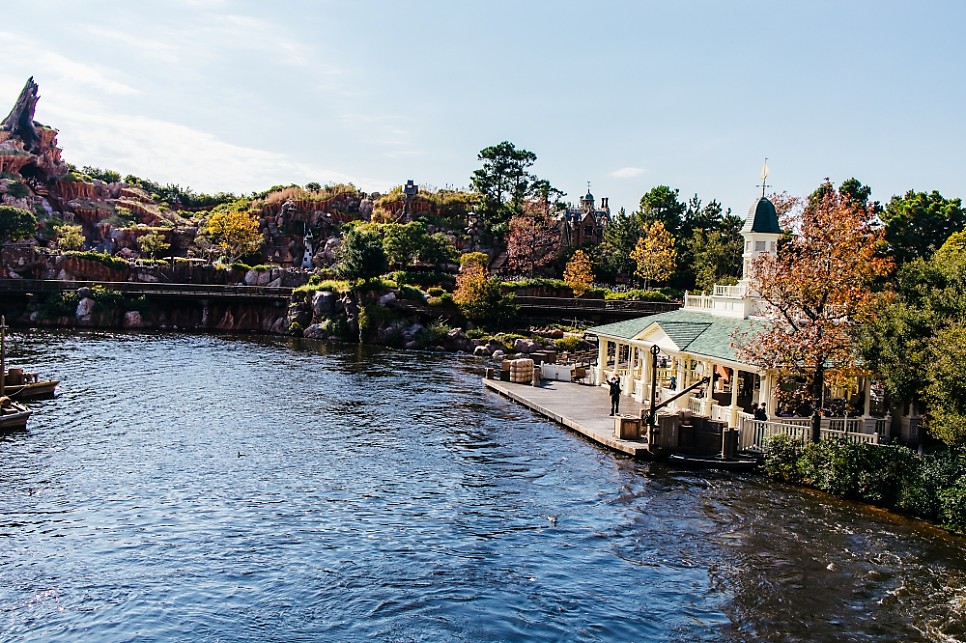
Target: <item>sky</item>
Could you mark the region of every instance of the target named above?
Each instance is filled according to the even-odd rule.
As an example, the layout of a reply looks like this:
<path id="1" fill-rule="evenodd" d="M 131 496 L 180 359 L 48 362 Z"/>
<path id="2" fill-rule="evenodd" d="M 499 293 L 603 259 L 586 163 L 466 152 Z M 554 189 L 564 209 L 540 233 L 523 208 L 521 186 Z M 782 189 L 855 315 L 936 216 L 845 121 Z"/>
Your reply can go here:
<path id="1" fill-rule="evenodd" d="M 901 0 L 770 2 L 754 0 L 485 0 L 141 0 L 137 1 L 34 0 L 5 5 L 0 26 L 0 109 L 5 113 L 31 75 L 41 88 L 36 120 L 57 129 L 65 160 L 206 192 L 246 195 L 278 184 L 350 181 L 364 191 L 385 192 L 409 179 L 427 188 L 468 188 L 481 149 L 506 140 L 537 155 L 532 171 L 577 201 L 589 188 L 596 198 L 608 197 L 612 209 L 636 210 L 642 195 L 658 184 L 678 189 L 682 202 L 697 194 L 704 203 L 714 199 L 743 217 L 761 193 L 760 168 L 768 157 L 768 191 L 807 195 L 828 176 L 836 184 L 853 176 L 872 188 L 872 198 L 884 202 L 909 190 L 938 191 L 947 197 L 965 197 L 966 101 L 966 2 Z"/>

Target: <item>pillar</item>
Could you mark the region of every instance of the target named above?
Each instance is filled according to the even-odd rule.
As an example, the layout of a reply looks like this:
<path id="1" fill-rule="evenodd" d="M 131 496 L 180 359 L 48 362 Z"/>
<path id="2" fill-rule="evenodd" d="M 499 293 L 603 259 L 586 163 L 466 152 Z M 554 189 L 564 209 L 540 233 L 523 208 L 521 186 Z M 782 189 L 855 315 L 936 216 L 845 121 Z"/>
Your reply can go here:
<path id="1" fill-rule="evenodd" d="M 739 371 L 735 368 L 731 368 L 731 400 L 730 419 L 729 426 L 733 428 L 738 426 L 738 414 L 739 410 L 738 405 L 738 383 Z"/>

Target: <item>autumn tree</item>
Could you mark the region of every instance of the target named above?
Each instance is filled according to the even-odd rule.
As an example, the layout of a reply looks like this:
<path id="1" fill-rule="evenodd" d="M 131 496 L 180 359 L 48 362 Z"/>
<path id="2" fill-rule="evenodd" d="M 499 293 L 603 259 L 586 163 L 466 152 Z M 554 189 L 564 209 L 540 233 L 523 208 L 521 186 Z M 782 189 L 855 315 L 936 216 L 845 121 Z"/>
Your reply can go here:
<path id="1" fill-rule="evenodd" d="M 242 210 L 217 210 L 211 214 L 205 227 L 205 233 L 228 261 L 232 262 L 245 255 L 253 253 L 258 250 L 262 242 L 258 220 L 253 214 Z"/>
<path id="2" fill-rule="evenodd" d="M 453 298 L 466 318 L 477 324 L 498 328 L 506 326 L 515 316 L 515 307 L 512 300 L 512 295 L 507 295 L 502 292 L 500 279 L 489 274 L 485 266 L 485 253 L 469 253 L 472 257 L 465 261 L 461 261 L 461 270 L 457 278 Z M 482 260 L 477 255 L 483 255 Z"/>
<path id="3" fill-rule="evenodd" d="M 509 233 L 506 240 L 509 267 L 514 270 L 523 272 L 532 277 L 535 269 L 549 265 L 559 256 L 561 238 L 558 224 L 550 214 L 547 204 L 531 201 L 526 204 L 523 213 L 512 218 L 509 225 Z"/>
<path id="4" fill-rule="evenodd" d="M 820 199 L 814 199 L 782 222 L 795 233 L 790 240 L 779 247 L 776 254 L 760 254 L 753 264 L 753 274 L 763 306 L 764 326 L 753 333 L 738 334 L 734 337 L 737 353 L 744 361 L 804 380 L 809 402 L 814 411 L 812 437 L 817 441 L 820 430 L 820 414 L 827 373 L 841 377 L 853 376 L 857 368 L 855 333 L 860 324 L 872 318 L 874 299 L 870 284 L 890 269 L 889 261 L 877 256 L 876 247 L 882 234 L 869 208 L 834 189 L 826 189 Z"/>
<path id="5" fill-rule="evenodd" d="M 580 297 L 591 287 L 594 277 L 590 260 L 586 253 L 582 250 L 576 250 L 573 255 L 566 265 L 563 275 L 564 281 L 571 289 L 575 297 Z"/>
<path id="6" fill-rule="evenodd" d="M 675 242 L 674 238 L 659 219 L 643 224 L 641 236 L 630 256 L 636 264 L 635 274 L 643 280 L 645 289 L 653 282 L 663 282 L 668 280 L 674 272 L 676 256 Z"/>

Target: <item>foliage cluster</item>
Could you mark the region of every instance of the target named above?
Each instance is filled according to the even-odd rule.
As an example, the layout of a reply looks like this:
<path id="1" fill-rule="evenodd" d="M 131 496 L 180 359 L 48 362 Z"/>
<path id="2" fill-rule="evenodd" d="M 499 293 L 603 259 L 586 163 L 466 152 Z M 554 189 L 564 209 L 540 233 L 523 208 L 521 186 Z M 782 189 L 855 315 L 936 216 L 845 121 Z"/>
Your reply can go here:
<path id="1" fill-rule="evenodd" d="M 468 263 L 458 276 L 453 298 L 467 319 L 477 324 L 495 328 L 505 327 L 515 318 L 516 310 L 512 295 L 507 295 L 502 292 L 500 280 L 488 274 L 485 268 L 476 263 Z"/>
<path id="2" fill-rule="evenodd" d="M 33 235 L 36 229 L 37 222 L 37 218 L 32 212 L 8 205 L 0 205 L 0 242 L 11 241 L 17 241 L 28 238 Z"/>
<path id="3" fill-rule="evenodd" d="M 126 260 L 122 258 L 112 256 L 106 253 L 93 251 L 69 251 L 62 253 L 67 256 L 95 261 L 113 269 L 121 269 L 130 267 L 130 263 Z"/>
<path id="4" fill-rule="evenodd" d="M 659 302 L 669 302 L 673 300 L 664 292 L 657 290 L 646 290 L 637 289 L 619 292 L 614 292 L 608 291 L 604 298 L 610 300 L 630 300 Z"/>
<path id="5" fill-rule="evenodd" d="M 831 439 L 805 445 L 787 436 L 774 436 L 765 441 L 765 475 L 781 481 L 809 486 L 848 499 L 859 500 L 936 522 L 951 530 L 966 534 L 966 454 L 956 448 L 943 448 L 931 454 L 919 455 L 904 446 L 860 444 Z"/>

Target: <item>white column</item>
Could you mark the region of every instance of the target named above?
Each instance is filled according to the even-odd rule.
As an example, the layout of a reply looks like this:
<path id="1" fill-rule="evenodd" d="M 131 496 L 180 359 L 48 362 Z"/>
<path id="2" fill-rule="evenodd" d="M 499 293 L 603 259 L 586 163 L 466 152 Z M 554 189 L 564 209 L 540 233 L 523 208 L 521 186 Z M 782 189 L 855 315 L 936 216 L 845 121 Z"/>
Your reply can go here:
<path id="1" fill-rule="evenodd" d="M 738 383 L 739 371 L 735 368 L 731 368 L 731 405 L 729 426 L 733 428 L 738 426 L 738 414 L 739 410 L 738 405 Z"/>
<path id="2" fill-rule="evenodd" d="M 704 412 L 707 417 L 711 415 L 713 395 L 714 375 L 714 365 L 709 360 L 704 363 L 704 376 L 709 378 L 706 388 Z"/>
<path id="3" fill-rule="evenodd" d="M 863 388 L 864 406 L 863 413 L 865 418 L 871 417 L 871 378 L 867 376 L 863 378 Z"/>

